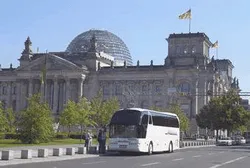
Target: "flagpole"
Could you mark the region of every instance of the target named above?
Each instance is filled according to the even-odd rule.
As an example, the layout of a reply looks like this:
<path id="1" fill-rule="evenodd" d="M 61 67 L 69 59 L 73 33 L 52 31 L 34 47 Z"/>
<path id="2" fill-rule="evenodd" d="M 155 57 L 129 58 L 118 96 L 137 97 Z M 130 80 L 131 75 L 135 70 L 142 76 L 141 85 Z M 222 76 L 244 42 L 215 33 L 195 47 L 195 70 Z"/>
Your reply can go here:
<path id="1" fill-rule="evenodd" d="M 192 16 L 191 11 L 191 7 L 189 8 L 190 12 L 189 23 L 189 33 L 191 33 L 191 20 Z"/>
<path id="2" fill-rule="evenodd" d="M 216 59 L 218 59 L 218 46 L 216 49 Z"/>
<path id="3" fill-rule="evenodd" d="M 191 33 L 191 18 L 189 18 L 189 33 Z"/>

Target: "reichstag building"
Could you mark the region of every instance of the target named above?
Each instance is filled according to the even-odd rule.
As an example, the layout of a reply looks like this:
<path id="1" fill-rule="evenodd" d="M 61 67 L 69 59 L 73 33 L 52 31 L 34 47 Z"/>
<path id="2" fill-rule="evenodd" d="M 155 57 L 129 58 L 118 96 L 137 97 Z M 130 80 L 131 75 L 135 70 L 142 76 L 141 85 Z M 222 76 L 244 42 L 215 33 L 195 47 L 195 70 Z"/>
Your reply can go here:
<path id="1" fill-rule="evenodd" d="M 70 99 L 77 101 L 80 97 L 84 96 L 91 99 L 101 90 L 105 99 L 114 96 L 118 98 L 121 108 L 134 106 L 135 107 L 149 108 L 153 106 L 164 107 L 168 107 L 172 103 L 178 102 L 185 113 L 190 119 L 191 124 L 190 133 L 198 133 L 199 131 L 195 121 L 195 116 L 204 105 L 207 104 L 212 96 L 225 92 L 231 87 L 233 66 L 230 60 L 225 59 L 221 60 L 215 59 L 209 55 L 212 44 L 208 36 L 204 33 L 192 33 L 170 34 L 166 40 L 168 43 L 168 53 L 166 58 L 162 61 L 162 65 L 154 65 L 153 60 L 147 65 L 141 65 L 139 60 L 133 63 L 129 50 L 124 42 L 116 35 L 108 31 L 91 29 L 75 37 L 64 52 L 33 53 L 32 48 L 32 43 L 30 38 L 28 37 L 24 44 L 24 49 L 19 59 L 20 65 L 16 68 L 10 67 L 0 69 L 0 100 L 4 103 L 4 108 L 11 107 L 17 112 L 27 107 L 27 97 L 39 92 L 45 97 L 52 110 L 54 116 L 58 116 L 63 109 L 64 104 Z M 41 83 L 41 71 L 45 65 L 46 69 L 46 84 Z"/>

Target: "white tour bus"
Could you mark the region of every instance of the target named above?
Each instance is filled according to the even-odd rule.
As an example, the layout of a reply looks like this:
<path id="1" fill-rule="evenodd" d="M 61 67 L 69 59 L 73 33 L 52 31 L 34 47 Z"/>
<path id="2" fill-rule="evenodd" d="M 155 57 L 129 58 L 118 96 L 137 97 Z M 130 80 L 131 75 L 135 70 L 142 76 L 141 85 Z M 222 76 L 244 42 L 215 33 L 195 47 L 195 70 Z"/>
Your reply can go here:
<path id="1" fill-rule="evenodd" d="M 111 119 L 109 126 L 109 144 L 108 151 L 129 152 L 147 152 L 148 154 L 152 154 L 152 152 L 172 152 L 179 147 L 180 138 L 179 119 L 176 114 L 165 112 L 159 112 L 151 110 L 138 108 L 127 108 L 115 112 Z"/>

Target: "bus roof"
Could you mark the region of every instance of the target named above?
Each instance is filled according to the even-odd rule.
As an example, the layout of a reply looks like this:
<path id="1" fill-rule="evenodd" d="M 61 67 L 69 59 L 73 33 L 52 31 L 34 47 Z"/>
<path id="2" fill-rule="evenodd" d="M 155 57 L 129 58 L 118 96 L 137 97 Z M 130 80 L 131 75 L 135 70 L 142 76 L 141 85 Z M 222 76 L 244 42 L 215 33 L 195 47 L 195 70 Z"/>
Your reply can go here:
<path id="1" fill-rule="evenodd" d="M 142 112 L 147 111 L 148 111 L 160 114 L 166 114 L 178 117 L 176 114 L 168 112 L 158 111 L 148 109 L 138 108 L 126 108 L 122 109 L 119 110 L 124 110 L 126 109 L 127 111 L 128 109 L 130 110 L 134 110 Z"/>

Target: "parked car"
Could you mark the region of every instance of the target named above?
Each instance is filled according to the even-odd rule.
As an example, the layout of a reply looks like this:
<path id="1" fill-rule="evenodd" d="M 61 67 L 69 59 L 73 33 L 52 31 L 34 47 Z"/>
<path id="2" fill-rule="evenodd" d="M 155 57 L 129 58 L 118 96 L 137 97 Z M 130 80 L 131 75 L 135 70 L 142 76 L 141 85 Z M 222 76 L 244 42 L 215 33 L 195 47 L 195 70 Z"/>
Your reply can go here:
<path id="1" fill-rule="evenodd" d="M 224 145 L 231 146 L 233 144 L 233 140 L 229 137 L 221 137 L 223 138 L 219 139 L 217 145 Z"/>
<path id="2" fill-rule="evenodd" d="M 237 145 L 246 144 L 246 139 L 244 137 L 240 136 L 234 136 L 233 138 L 232 136 L 233 144 L 233 145 Z"/>
<path id="3" fill-rule="evenodd" d="M 246 139 L 244 137 L 240 137 L 240 144 L 246 144 Z"/>

